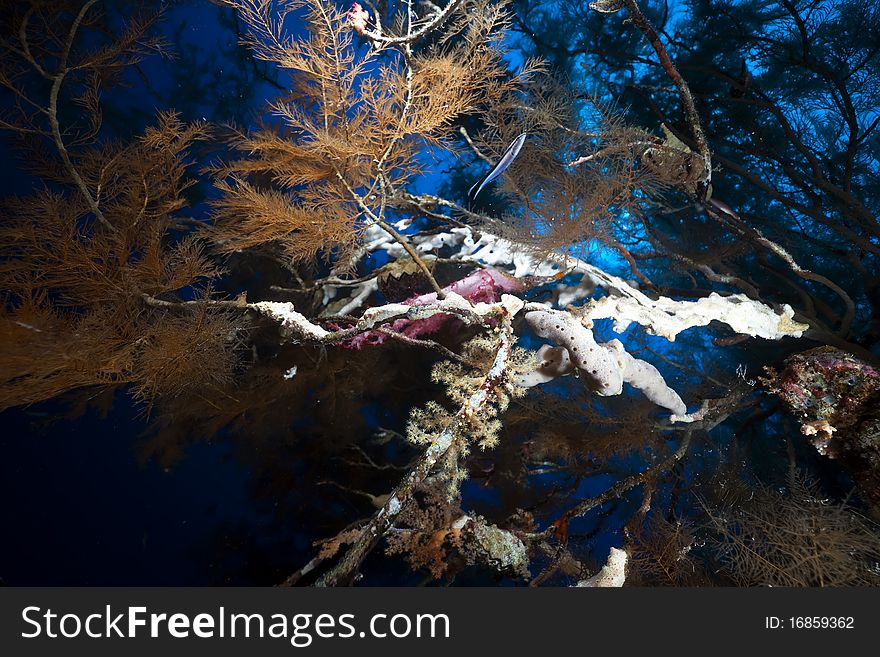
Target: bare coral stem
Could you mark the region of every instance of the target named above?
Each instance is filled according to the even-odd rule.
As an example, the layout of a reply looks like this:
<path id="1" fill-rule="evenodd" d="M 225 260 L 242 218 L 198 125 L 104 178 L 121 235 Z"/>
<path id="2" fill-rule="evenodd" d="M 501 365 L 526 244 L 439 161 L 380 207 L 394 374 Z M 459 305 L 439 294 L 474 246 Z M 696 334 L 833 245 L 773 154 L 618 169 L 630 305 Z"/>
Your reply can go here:
<path id="1" fill-rule="evenodd" d="M 483 384 L 461 407 L 446 427 L 436 438 L 390 495 L 385 503 L 373 516 L 361 532 L 359 537 L 334 567 L 317 581 L 316 585 L 321 587 L 351 584 L 363 560 L 393 525 L 397 516 L 440 459 L 444 456 L 469 420 L 470 415 L 478 412 L 490 400 L 496 389 L 504 383 L 513 342 L 513 331 L 509 316 L 503 316 L 499 332 L 499 344 L 493 364 L 486 376 Z"/>

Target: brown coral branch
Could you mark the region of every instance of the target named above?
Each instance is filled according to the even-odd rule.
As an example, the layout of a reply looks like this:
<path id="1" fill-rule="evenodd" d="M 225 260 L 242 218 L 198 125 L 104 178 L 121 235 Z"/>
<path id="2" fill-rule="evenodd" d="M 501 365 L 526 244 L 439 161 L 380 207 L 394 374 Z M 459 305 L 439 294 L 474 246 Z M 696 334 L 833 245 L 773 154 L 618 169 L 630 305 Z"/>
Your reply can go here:
<path id="1" fill-rule="evenodd" d="M 26 12 L 19 27 L 19 38 L 21 45 L 21 51 L 17 51 L 34 69 L 40 76 L 52 81 L 47 106 L 38 108 L 48 117 L 52 138 L 65 169 L 98 221 L 108 229 L 115 232 L 115 227 L 107 220 L 72 161 L 62 136 L 58 116 L 58 99 L 63 82 L 71 69 L 68 65 L 71 48 L 85 16 L 97 0 L 87 0 L 75 17 L 63 43 L 56 72 L 51 74 L 39 63 L 32 53 L 27 33 L 28 23 L 33 12 L 34 6 Z"/>
<path id="2" fill-rule="evenodd" d="M 739 391 L 733 391 L 724 398 L 704 400 L 699 411 L 692 414 L 693 423 L 679 427 L 682 434 L 681 440 L 677 448 L 665 458 L 644 471 L 622 479 L 600 494 L 581 501 L 568 510 L 554 523 L 549 524 L 547 528 L 540 532 L 527 536 L 532 541 L 549 540 L 557 531 L 557 526 L 565 523 L 623 495 L 639 486 L 651 486 L 662 476 L 669 472 L 681 462 L 687 455 L 693 435 L 695 431 L 709 431 L 727 419 L 730 415 L 743 407 L 743 397 Z M 643 496 L 640 510 L 650 498 Z"/>
<path id="3" fill-rule="evenodd" d="M 705 163 L 705 181 L 703 195 L 708 188 L 712 169 L 711 154 L 689 86 L 677 69 L 655 29 L 648 19 L 642 12 L 636 0 L 624 0 L 624 4 L 627 8 L 634 24 L 642 31 L 653 47 L 664 70 L 677 87 L 688 122 L 697 144 L 698 150 Z"/>
<path id="4" fill-rule="evenodd" d="M 404 344 L 437 350 L 449 359 L 470 367 L 476 367 L 476 365 L 438 342 L 431 340 L 413 338 L 396 331 L 382 327 L 377 329 L 377 331 L 387 336 Z"/>
<path id="5" fill-rule="evenodd" d="M 382 217 L 384 210 L 385 196 L 383 190 L 383 206 L 378 215 L 369 207 L 365 201 L 349 184 L 342 174 L 337 170 L 336 175 L 351 195 L 361 210 L 372 222 L 380 227 L 405 249 L 407 253 L 417 265 L 436 292 L 440 300 L 445 299 L 445 293 L 434 277 L 430 269 L 408 240 L 386 221 Z"/>
<path id="6" fill-rule="evenodd" d="M 54 142 L 67 172 L 71 177 L 88 204 L 91 210 L 100 223 L 110 230 L 115 232 L 115 228 L 106 218 L 70 158 L 62 137 L 57 114 L 58 96 L 65 77 L 69 71 L 67 64 L 71 48 L 77 32 L 86 14 L 98 0 L 89 0 L 81 9 L 74 20 L 64 44 L 64 49 L 59 64 L 57 73 L 52 77 L 53 83 L 51 88 L 47 110 Z"/>
<path id="7" fill-rule="evenodd" d="M 416 250 L 412 246 L 407 239 L 385 220 L 375 217 L 375 223 L 388 233 L 392 238 L 402 246 L 407 253 L 417 265 L 436 292 L 438 299 L 445 299 L 445 293 L 434 277 L 430 269 Z"/>
<path id="8" fill-rule="evenodd" d="M 641 473 L 636 474 L 620 481 L 602 493 L 582 501 L 564 513 L 562 517 L 568 520 L 572 518 L 584 515 L 593 509 L 621 496 L 625 493 L 643 484 L 647 484 L 668 471 L 686 455 L 690 445 L 694 428 L 690 427 L 685 430 L 678 448 L 664 460 Z M 547 539 L 555 532 L 555 526 L 552 524 L 538 536 Z"/>

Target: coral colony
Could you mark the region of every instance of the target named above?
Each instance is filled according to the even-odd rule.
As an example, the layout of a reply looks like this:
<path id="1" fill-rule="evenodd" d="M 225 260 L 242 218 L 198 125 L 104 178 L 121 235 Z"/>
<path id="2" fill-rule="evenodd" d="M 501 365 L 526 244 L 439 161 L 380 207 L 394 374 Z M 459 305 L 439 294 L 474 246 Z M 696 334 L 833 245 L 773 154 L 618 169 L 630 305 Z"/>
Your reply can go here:
<path id="1" fill-rule="evenodd" d="M 306 477 L 317 499 L 345 499 L 323 522 L 310 561 L 289 565 L 287 584 L 353 584 L 385 552 L 412 571 L 447 581 L 469 577 L 583 586 L 642 584 L 876 584 L 880 541 L 870 518 L 880 506 L 880 382 L 875 356 L 850 328 L 865 317 L 841 286 L 799 264 L 795 241 L 759 227 L 712 189 L 740 170 L 730 156 L 720 166 L 701 103 L 639 2 L 592 2 L 597 26 L 634 30 L 664 76 L 673 115 L 645 129 L 558 77 L 538 58 L 506 60 L 512 7 L 486 0 L 393 3 L 389 16 L 355 2 L 346 10 L 323 0 L 226 0 L 245 24 L 245 45 L 257 60 L 276 66 L 288 84 L 254 131 L 235 131 L 208 169 L 192 166 L 195 151 L 227 133 L 167 111 L 131 141 L 101 141 L 99 81 L 149 55 L 154 17 L 139 18 L 100 51 L 79 46 L 77 31 L 108 39 L 93 1 L 33 4 L 4 36 L 4 83 L 21 99 L 2 126 L 43 150 L 33 164 L 45 186 L 7 200 L 4 226 L 3 409 L 123 385 L 158 425 L 157 452 L 187 430 L 266 437 L 296 426 L 319 437 L 313 468 L 336 468 Z M 661 208 L 694 212 L 683 232 L 720 235 L 714 248 L 724 263 L 681 247 L 653 216 Z M 855 498 L 827 503 L 805 473 L 818 464 L 853 478 Z M 193 219 L 187 191 L 200 176 L 212 183 L 210 218 Z M 749 381 L 732 354 L 749 354 L 769 367 Z M 774 417 L 775 433 L 749 439 L 749 427 Z M 337 422 L 339 417 L 381 417 L 371 426 Z M 58 112 L 59 98 L 78 98 L 77 112 Z M 772 278 L 736 266 L 745 262 L 757 270 L 772 259 Z M 820 524 L 821 538 L 804 529 L 807 517 Z M 756 562 L 776 559 L 772 577 Z M 30 79 L 56 85 L 47 96 Z M 757 93 L 757 76 L 738 98 Z"/>

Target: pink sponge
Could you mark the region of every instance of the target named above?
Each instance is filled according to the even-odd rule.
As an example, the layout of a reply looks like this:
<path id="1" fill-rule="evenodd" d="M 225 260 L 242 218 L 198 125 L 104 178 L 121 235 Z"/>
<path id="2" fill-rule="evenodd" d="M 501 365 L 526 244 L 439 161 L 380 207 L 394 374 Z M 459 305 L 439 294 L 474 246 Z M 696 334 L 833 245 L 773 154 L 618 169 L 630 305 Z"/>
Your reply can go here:
<path id="1" fill-rule="evenodd" d="M 516 279 L 493 269 L 481 269 L 444 288 L 444 292 L 453 292 L 474 303 L 495 303 L 502 293 L 521 291 L 526 286 Z M 425 319 L 414 320 L 400 319 L 388 324 L 386 328 L 411 338 L 434 334 L 448 326 L 455 326 L 461 322 L 453 316 L 441 313 Z M 340 345 L 347 348 L 359 349 L 366 345 L 381 344 L 392 338 L 385 333 L 377 331 L 368 331 L 344 342 Z M 421 306 L 437 302 L 437 296 L 434 292 L 413 297 L 405 302 L 408 306 Z"/>

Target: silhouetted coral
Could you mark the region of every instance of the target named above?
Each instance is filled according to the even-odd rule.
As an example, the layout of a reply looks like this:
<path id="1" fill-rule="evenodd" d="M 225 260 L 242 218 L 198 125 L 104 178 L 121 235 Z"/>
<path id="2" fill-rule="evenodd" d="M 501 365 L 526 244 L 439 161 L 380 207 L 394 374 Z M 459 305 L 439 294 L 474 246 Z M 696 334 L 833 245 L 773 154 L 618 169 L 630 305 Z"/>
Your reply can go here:
<path id="1" fill-rule="evenodd" d="M 739 507 L 708 511 L 711 519 L 710 527 L 718 534 L 713 544 L 726 574 L 738 584 L 745 586 L 835 586 L 880 585 L 880 538 L 874 525 L 860 516 L 850 507 L 823 499 L 818 489 L 800 476 L 789 477 L 786 491 L 775 490 L 759 484 L 751 485 L 750 498 Z"/>

